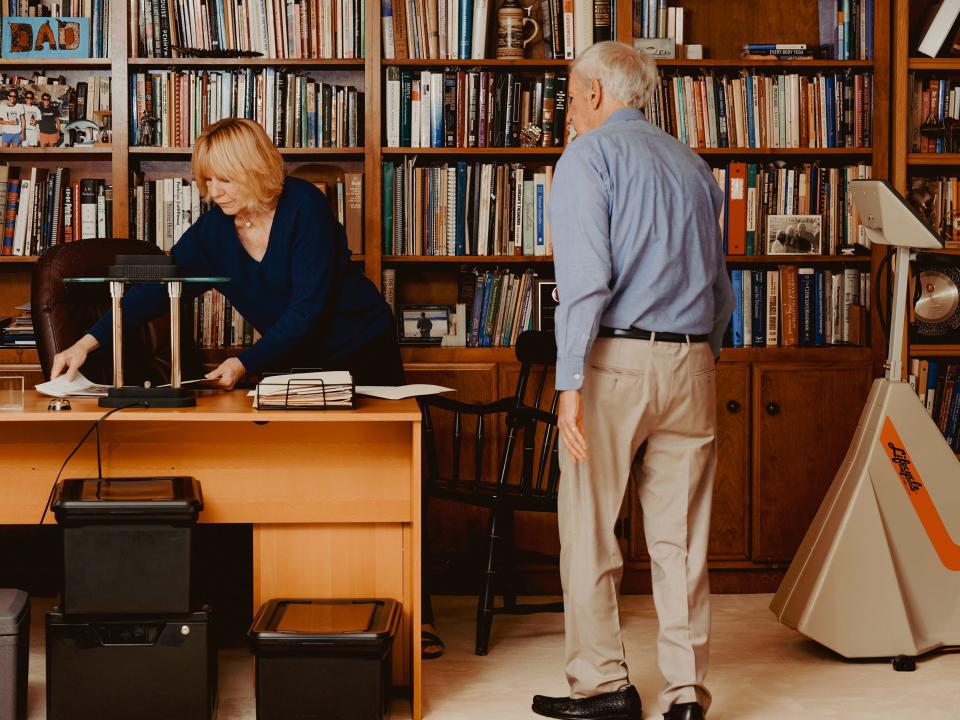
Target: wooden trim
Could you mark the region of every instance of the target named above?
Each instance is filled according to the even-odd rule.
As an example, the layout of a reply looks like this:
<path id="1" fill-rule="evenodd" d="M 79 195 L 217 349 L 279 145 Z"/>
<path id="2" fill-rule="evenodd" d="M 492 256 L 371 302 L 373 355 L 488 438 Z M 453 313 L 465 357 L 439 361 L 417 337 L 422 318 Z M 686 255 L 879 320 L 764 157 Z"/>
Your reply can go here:
<path id="1" fill-rule="evenodd" d="M 136 69 L 197 68 L 233 68 L 239 65 L 247 67 L 271 67 L 307 69 L 361 69 L 366 65 L 363 58 L 351 59 L 329 58 L 281 58 L 257 57 L 255 58 L 134 58 L 128 60 L 129 65 Z"/>
<path id="2" fill-rule="evenodd" d="M 499 60 L 495 59 L 471 60 L 456 60 L 452 59 L 442 60 L 422 59 L 382 60 L 381 67 L 403 67 L 427 69 L 462 68 L 499 68 L 503 67 L 536 69 L 547 68 L 566 68 L 571 61 L 564 59 L 542 59 Z"/>
<path id="3" fill-rule="evenodd" d="M 895 172 L 899 175 L 899 179 L 903 186 L 894 185 L 901 192 L 906 192 L 907 166 L 955 166 L 960 165 L 960 153 L 904 153 L 906 158 L 905 162 L 895 162 Z M 902 130 L 900 135 L 904 149 L 908 148 L 909 144 L 907 136 L 907 129 L 906 120 L 901 120 Z M 896 113 L 895 117 L 899 115 L 906 113 Z M 903 102 L 907 102 L 906 95 Z"/>
<path id="4" fill-rule="evenodd" d="M 321 156 L 326 157 L 363 157 L 365 153 L 365 147 L 331 147 L 309 148 L 296 148 L 284 147 L 278 149 L 281 155 L 288 158 Z M 168 157 L 175 158 L 192 158 L 193 147 L 130 147 L 128 152 L 131 157 L 164 158 Z"/>

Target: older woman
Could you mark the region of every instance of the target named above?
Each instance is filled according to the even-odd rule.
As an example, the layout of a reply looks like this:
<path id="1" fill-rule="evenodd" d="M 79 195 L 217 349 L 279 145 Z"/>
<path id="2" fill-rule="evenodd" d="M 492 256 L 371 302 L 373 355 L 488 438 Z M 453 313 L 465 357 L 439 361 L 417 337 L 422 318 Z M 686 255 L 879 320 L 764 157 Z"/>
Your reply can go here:
<path id="1" fill-rule="evenodd" d="M 350 259 L 344 229 L 333 217 L 327 198 L 308 181 L 285 176 L 281 156 L 260 125 L 250 120 L 229 117 L 208 127 L 198 136 L 192 158 L 192 171 L 203 197 L 216 205 L 184 233 L 171 252 L 186 276 L 229 276 L 230 281 L 216 287 L 262 336 L 253 346 L 228 359 L 206 376 L 221 387 L 232 388 L 245 372 L 310 367 L 350 370 L 357 384 L 401 384 L 403 372 L 391 311 L 378 291 Z M 169 305 L 166 290 L 157 283 L 134 286 L 123 298 L 124 326 L 135 327 L 163 313 Z M 77 343 L 55 356 L 51 377 L 67 372 L 71 377 L 82 366 L 89 352 L 111 341 L 111 315 L 108 311 Z M 206 290 L 205 286 L 192 284 L 184 289 L 194 296 Z"/>

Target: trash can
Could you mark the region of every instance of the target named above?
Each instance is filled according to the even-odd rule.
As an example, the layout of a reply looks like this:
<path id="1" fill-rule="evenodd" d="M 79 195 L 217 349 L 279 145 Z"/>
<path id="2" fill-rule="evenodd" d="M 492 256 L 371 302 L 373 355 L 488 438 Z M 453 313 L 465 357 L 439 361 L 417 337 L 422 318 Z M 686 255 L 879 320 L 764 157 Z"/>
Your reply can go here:
<path id="1" fill-rule="evenodd" d="M 73 619 L 55 608 L 46 614 L 47 719 L 53 720 L 211 720 L 215 712 L 217 683 L 216 653 L 210 641 L 208 612 L 139 619 Z"/>
<path id="2" fill-rule="evenodd" d="M 30 611 L 28 594 L 20 590 L 0 589 L 0 720 L 25 720 L 27 716 L 27 703 Z"/>
<path id="3" fill-rule="evenodd" d="M 260 608 L 249 633 L 256 660 L 256 710 L 258 720 L 381 720 L 387 715 L 391 674 L 392 642 L 400 621 L 401 605 L 393 599 L 332 600 L 328 599 L 273 599 Z"/>
<path id="4" fill-rule="evenodd" d="M 58 485 L 52 507 L 64 536 L 64 581 L 60 608 L 67 615 L 141 614 L 184 614 L 190 612 L 191 531 L 203 506 L 200 484 L 192 477 L 147 477 L 110 479 L 66 479 Z"/>

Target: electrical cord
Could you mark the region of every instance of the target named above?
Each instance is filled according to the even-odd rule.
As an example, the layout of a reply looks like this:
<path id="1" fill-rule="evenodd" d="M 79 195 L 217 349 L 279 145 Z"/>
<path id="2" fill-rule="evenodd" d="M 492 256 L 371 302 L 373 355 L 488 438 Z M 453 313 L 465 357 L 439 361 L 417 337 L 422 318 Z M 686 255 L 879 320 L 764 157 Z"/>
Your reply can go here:
<path id="1" fill-rule="evenodd" d="M 96 431 L 96 439 L 98 479 L 102 480 L 101 452 L 99 424 L 116 412 L 133 407 L 140 406 L 147 407 L 147 402 L 137 401 L 114 408 L 105 413 L 92 424 L 64 461 L 50 489 L 39 524 L 42 525 L 63 471 L 68 463 L 81 447 L 92 432 Z"/>

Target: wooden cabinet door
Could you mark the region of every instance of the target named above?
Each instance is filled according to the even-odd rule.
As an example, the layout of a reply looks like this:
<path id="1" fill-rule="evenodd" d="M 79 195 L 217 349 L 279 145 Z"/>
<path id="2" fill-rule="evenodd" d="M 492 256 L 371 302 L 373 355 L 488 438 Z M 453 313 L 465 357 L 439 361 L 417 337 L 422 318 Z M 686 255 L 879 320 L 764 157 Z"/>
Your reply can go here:
<path id="1" fill-rule="evenodd" d="M 717 448 L 718 462 L 714 486 L 709 547 L 709 559 L 735 560 L 749 558 L 749 523 L 750 419 L 750 365 L 746 363 L 722 363 L 717 366 Z"/>
<path id="2" fill-rule="evenodd" d="M 770 364 L 755 364 L 753 422 L 755 447 L 753 497 L 753 560 L 790 562 L 843 460 L 861 414 L 872 380 L 869 362 L 831 366 Z"/>
<path id="3" fill-rule="evenodd" d="M 749 429 L 750 407 L 750 363 L 722 363 L 717 366 L 716 388 L 717 392 L 717 444 L 718 462 L 714 485 L 709 548 L 709 558 L 719 560 L 747 559 L 749 555 L 749 530 L 748 521 L 750 450 Z M 649 559 L 643 532 L 642 515 L 635 486 L 630 484 L 623 513 L 629 519 L 627 526 L 632 529 L 628 560 L 645 561 Z"/>

